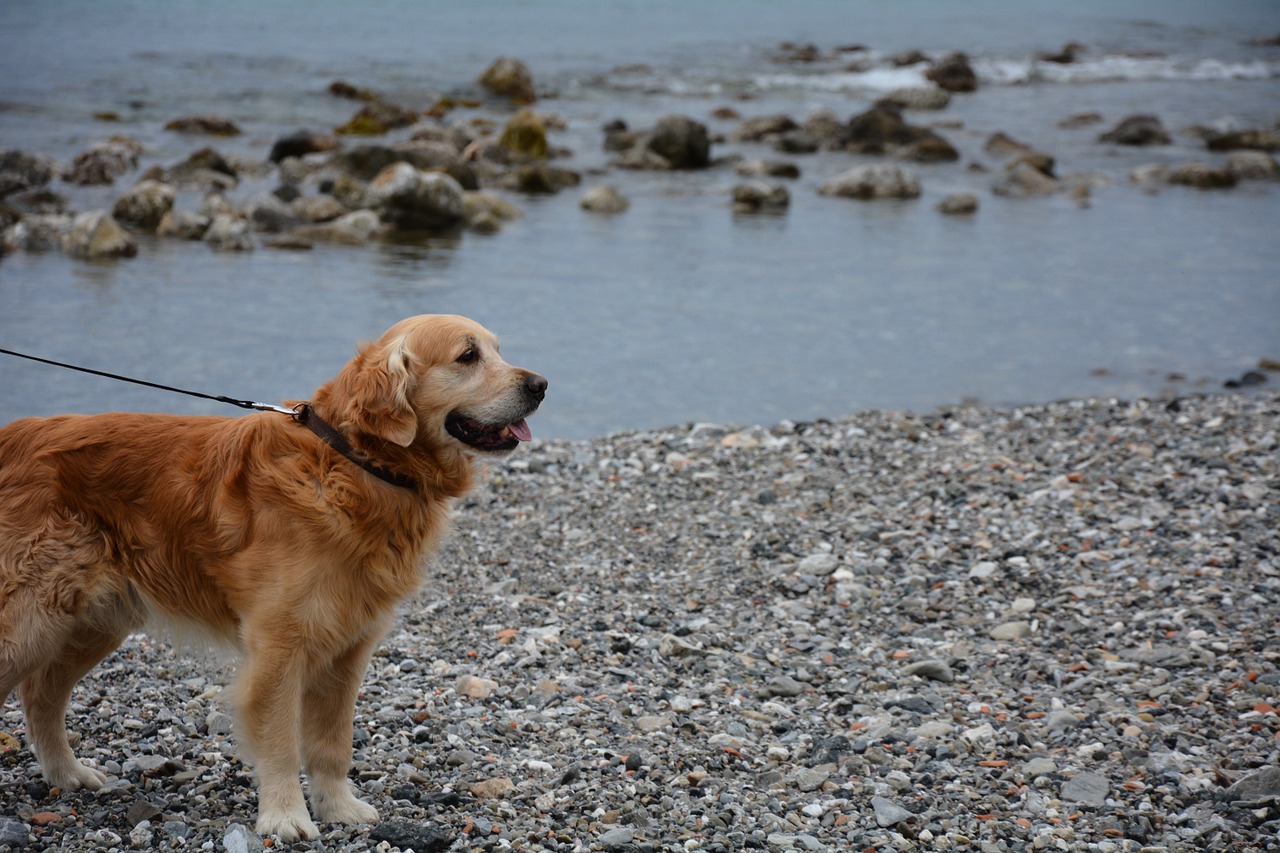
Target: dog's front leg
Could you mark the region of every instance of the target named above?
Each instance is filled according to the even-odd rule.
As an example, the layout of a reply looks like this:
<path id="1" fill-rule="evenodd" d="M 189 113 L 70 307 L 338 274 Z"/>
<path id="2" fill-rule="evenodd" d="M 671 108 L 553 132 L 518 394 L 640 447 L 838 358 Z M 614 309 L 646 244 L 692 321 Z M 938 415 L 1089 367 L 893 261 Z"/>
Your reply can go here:
<path id="1" fill-rule="evenodd" d="M 339 655 L 330 666 L 313 674 L 306 686 L 303 698 L 303 747 L 306 769 L 309 776 L 313 809 L 317 820 L 348 824 L 375 823 L 378 818 L 378 810 L 356 797 L 347 776 L 351 761 L 354 707 L 360 683 L 367 668 L 375 637 L 368 637 Z"/>
<path id="2" fill-rule="evenodd" d="M 255 762 L 259 781 L 259 816 L 255 829 L 262 835 L 275 835 L 287 842 L 318 837 L 318 830 L 308 813 L 300 781 L 301 759 L 299 742 L 301 701 L 306 663 L 285 636 L 280 636 L 280 642 L 249 636 L 246 643 L 247 655 L 240 682 L 239 711 L 242 732 Z M 271 634 L 282 635 L 282 630 L 277 625 Z"/>

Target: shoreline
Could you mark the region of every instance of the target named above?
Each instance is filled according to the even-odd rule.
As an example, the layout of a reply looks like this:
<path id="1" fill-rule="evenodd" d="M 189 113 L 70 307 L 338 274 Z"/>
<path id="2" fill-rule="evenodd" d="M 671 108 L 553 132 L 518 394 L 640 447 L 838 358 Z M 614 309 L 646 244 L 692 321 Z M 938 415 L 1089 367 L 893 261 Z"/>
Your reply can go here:
<path id="1" fill-rule="evenodd" d="M 1003 849 L 1106 851 L 1262 849 L 1280 839 L 1280 628 L 1272 618 L 1280 601 L 1280 393 L 1265 391 L 1163 400 L 1079 400 L 1014 408 L 948 407 L 928 415 L 872 411 L 826 421 L 738 429 L 702 424 L 576 440 L 539 441 L 493 466 L 482 486 L 458 506 L 455 531 L 373 660 L 357 710 L 354 780 L 383 816 L 377 828 L 322 827 L 322 842 L 293 849 L 463 850 L 678 850 Z M 229 670 L 175 654 L 163 642 L 136 635 L 79 685 L 68 720 L 86 757 L 119 779 L 101 793 L 48 795 L 26 746 L 0 754 L 0 838 L 29 840 L 26 850 L 103 848 L 234 849 L 256 809 L 247 769 L 235 757 L 225 691 Z M 24 737 L 9 703 L 0 730 Z"/>

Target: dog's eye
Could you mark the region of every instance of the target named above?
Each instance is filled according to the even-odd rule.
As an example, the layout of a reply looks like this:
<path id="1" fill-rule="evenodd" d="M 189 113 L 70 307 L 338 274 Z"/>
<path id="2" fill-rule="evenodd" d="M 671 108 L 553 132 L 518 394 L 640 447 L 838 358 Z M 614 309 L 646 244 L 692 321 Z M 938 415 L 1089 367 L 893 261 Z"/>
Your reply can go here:
<path id="1" fill-rule="evenodd" d="M 456 360 L 456 362 L 462 364 L 470 364 L 479 360 L 479 353 L 477 349 L 473 348 L 467 348 Z"/>

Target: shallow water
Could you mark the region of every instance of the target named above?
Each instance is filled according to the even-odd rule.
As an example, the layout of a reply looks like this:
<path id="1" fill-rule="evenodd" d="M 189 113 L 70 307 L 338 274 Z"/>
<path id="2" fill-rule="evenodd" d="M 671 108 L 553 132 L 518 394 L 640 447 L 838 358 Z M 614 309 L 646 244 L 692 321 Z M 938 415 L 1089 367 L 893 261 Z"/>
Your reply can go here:
<path id="1" fill-rule="evenodd" d="M 588 172 L 584 187 L 608 180 L 633 199 L 626 215 L 602 220 L 578 210 L 578 192 L 516 200 L 527 215 L 500 233 L 431 243 L 224 255 L 197 245 L 149 241 L 132 260 L 98 266 L 53 255 L 9 255 L 0 262 L 0 345 L 209 392 L 274 401 L 305 396 L 341 366 L 355 346 L 408 313 L 446 311 L 472 315 L 502 335 L 506 357 L 550 377 L 549 401 L 532 425 L 543 436 L 575 437 L 696 420 L 757 423 L 831 416 L 869 407 L 926 409 L 967 398 L 1002 404 L 1094 394 L 1119 396 L 1210 389 L 1280 351 L 1279 184 L 1248 184 L 1217 194 L 1173 188 L 1149 195 L 1123 180 L 1138 163 L 1213 159 L 1187 134 L 1166 148 L 1118 152 L 1095 136 L 1132 112 L 1155 112 L 1176 132 L 1194 123 L 1260 127 L 1280 119 L 1280 52 L 1240 44 L 1267 31 L 1273 4 L 1239 4 L 1226 22 L 1199 4 L 1131 4 L 1119 15 L 1107 4 L 900 4 L 778 3 L 590 3 L 390 4 L 370 15 L 351 4 L 235 3 L 190 9 L 152 2 L 90 5 L 54 1 L 0 12 L 0 146 L 46 152 L 65 160 L 112 132 L 132 134 L 152 146 L 142 165 L 175 162 L 207 141 L 163 132 L 162 124 L 177 115 L 211 111 L 233 116 L 248 132 L 218 149 L 262 159 L 274 138 L 299 126 L 332 127 L 354 110 L 323 92 L 338 77 L 423 108 L 441 93 L 461 91 L 499 53 L 519 54 L 553 95 L 538 104 L 569 122 L 553 141 L 575 151 L 565 165 Z M 783 39 L 835 46 L 859 41 L 884 54 L 910 47 L 969 50 L 985 79 L 979 92 L 911 121 L 959 120 L 964 127 L 941 130 L 964 153 L 962 164 L 916 167 L 926 194 L 915 202 L 864 204 L 818 197 L 820 182 L 865 158 L 831 154 L 794 158 L 803 171 L 785 216 L 735 216 L 727 203 L 731 169 L 676 175 L 608 173 L 598 127 L 615 116 L 640 127 L 662 113 L 685 112 L 726 133 L 735 123 L 710 118 L 713 108 L 730 103 L 744 116 L 830 108 L 847 117 L 916 72 L 779 65 L 768 58 Z M 0 361 L 0 417 L 111 409 L 218 411 L 212 404 L 10 360 Z M 966 170 L 971 161 L 998 168 L 981 145 L 997 129 L 1056 154 L 1060 173 L 1092 172 L 1108 179 L 1083 210 L 1065 197 L 1013 200 L 990 195 L 991 173 Z M 1092 63 L 1068 67 L 1083 81 L 1063 82 L 1030 55 L 1074 39 L 1089 44 Z M 983 209 L 970 219 L 943 218 L 932 205 L 957 189 L 979 192 Z M 1063 131 L 1057 120 L 1088 109 L 1104 114 L 1101 126 Z M 108 206 L 118 187 L 74 194 L 79 209 Z M 719 144 L 714 155 L 777 156 L 763 146 Z M 120 111 L 120 124 L 93 122 L 93 111 Z M 1162 46 L 1165 57 L 1131 57 Z M 610 70 L 646 62 L 643 72 Z"/>

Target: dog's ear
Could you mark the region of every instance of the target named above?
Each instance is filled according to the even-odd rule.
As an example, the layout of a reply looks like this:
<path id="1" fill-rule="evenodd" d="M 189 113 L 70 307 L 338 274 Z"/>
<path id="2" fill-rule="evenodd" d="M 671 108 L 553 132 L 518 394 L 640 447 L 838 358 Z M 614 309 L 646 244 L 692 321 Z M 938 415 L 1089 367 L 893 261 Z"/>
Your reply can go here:
<path id="1" fill-rule="evenodd" d="M 340 414 L 339 422 L 350 424 L 361 431 L 406 447 L 413 443 L 417 430 L 417 418 L 410 399 L 413 389 L 413 357 L 403 337 L 386 344 L 376 344 L 366 347 L 341 373 L 335 383 L 332 399 Z"/>

